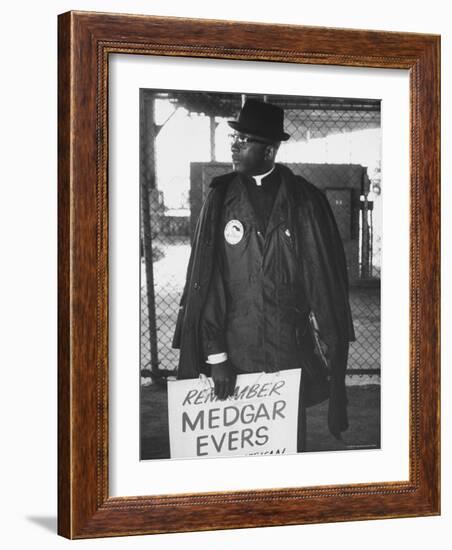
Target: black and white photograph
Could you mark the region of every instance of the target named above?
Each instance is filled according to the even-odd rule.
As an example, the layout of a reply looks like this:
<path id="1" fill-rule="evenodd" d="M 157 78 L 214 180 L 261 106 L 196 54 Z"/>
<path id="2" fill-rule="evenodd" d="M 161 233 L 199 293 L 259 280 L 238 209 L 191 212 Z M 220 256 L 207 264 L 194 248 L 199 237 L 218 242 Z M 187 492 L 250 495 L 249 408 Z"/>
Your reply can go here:
<path id="1" fill-rule="evenodd" d="M 2 547 L 6 549 L 157 550 L 267 550 L 296 548 L 361 550 L 451 548 L 452 532 L 452 414 L 452 288 L 447 282 L 452 275 L 452 112 L 452 31 L 449 3 L 382 0 L 376 5 L 356 0 L 312 2 L 212 2 L 204 0 L 63 0 L 35 3 L 19 1 L 3 4 L 2 114 L 1 292 Z"/>
<path id="2" fill-rule="evenodd" d="M 140 297 L 140 460 L 270 455 L 380 448 L 380 289 L 382 233 L 381 212 L 381 100 L 373 98 L 322 97 L 150 89 L 142 88 L 139 95 L 140 125 Z"/>

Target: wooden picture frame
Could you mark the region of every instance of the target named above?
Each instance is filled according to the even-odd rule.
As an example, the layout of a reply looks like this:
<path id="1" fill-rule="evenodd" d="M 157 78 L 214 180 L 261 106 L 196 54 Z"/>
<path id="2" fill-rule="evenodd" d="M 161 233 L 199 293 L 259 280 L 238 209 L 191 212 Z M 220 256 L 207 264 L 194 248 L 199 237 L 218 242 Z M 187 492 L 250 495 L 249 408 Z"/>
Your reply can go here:
<path id="1" fill-rule="evenodd" d="M 59 16 L 58 193 L 59 224 L 58 265 L 59 314 L 58 319 L 58 453 L 58 533 L 69 538 L 80 538 L 313 523 L 433 515 L 440 514 L 440 377 L 439 364 L 440 192 L 440 37 L 433 35 L 293 26 L 82 12 L 70 12 Z M 410 77 L 410 368 L 409 481 L 207 493 L 109 497 L 108 485 L 108 385 L 109 373 L 108 350 L 108 80 L 109 54 L 129 54 L 251 60 L 359 67 L 408 69 Z"/>

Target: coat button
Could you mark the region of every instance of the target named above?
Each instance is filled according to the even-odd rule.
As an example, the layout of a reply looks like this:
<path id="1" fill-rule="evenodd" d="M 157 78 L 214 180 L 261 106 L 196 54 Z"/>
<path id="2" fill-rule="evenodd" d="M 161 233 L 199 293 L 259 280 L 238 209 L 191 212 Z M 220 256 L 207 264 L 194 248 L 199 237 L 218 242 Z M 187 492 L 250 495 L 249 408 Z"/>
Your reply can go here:
<path id="1" fill-rule="evenodd" d="M 199 290 L 200 286 L 201 285 L 197 282 L 194 283 L 194 288 L 195 290 Z"/>

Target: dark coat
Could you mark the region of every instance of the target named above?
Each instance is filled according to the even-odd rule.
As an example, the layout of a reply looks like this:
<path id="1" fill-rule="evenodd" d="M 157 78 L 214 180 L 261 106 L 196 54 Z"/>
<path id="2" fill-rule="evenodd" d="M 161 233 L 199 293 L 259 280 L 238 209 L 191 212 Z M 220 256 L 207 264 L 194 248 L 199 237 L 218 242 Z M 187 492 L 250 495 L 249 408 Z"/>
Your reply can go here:
<path id="1" fill-rule="evenodd" d="M 348 280 L 344 250 L 334 217 L 326 197 L 321 191 L 301 177 L 295 175 L 285 166 L 277 164 L 276 168 L 286 184 L 290 196 L 288 218 L 310 307 L 317 320 L 321 340 L 327 345 L 330 374 L 328 385 L 329 402 L 328 423 L 330 431 L 337 437 L 348 427 L 346 407 L 345 373 L 348 355 L 348 342 L 355 338 L 348 296 Z M 205 362 L 200 333 L 200 321 L 211 277 L 219 228 L 220 213 L 228 183 L 241 175 L 234 172 L 213 179 L 209 193 L 202 207 L 193 238 L 192 249 L 187 271 L 186 283 L 180 304 L 180 308 L 172 347 L 180 349 L 178 375 L 179 379 L 197 378 L 200 373 L 209 374 L 208 366 Z M 306 400 L 311 404 L 320 401 L 308 395 Z M 309 395 L 309 380 L 306 380 Z"/>

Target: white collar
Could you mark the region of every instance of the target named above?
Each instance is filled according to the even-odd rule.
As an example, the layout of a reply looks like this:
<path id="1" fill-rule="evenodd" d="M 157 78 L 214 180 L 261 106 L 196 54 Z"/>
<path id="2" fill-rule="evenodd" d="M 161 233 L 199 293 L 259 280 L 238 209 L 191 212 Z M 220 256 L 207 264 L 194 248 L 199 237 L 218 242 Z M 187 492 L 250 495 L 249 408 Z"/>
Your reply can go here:
<path id="1" fill-rule="evenodd" d="M 272 173 L 275 168 L 275 165 L 273 165 L 273 167 L 267 172 L 263 174 L 257 175 L 252 176 L 255 181 L 257 186 L 261 186 L 262 184 L 262 179 L 269 175 L 271 173 Z"/>

